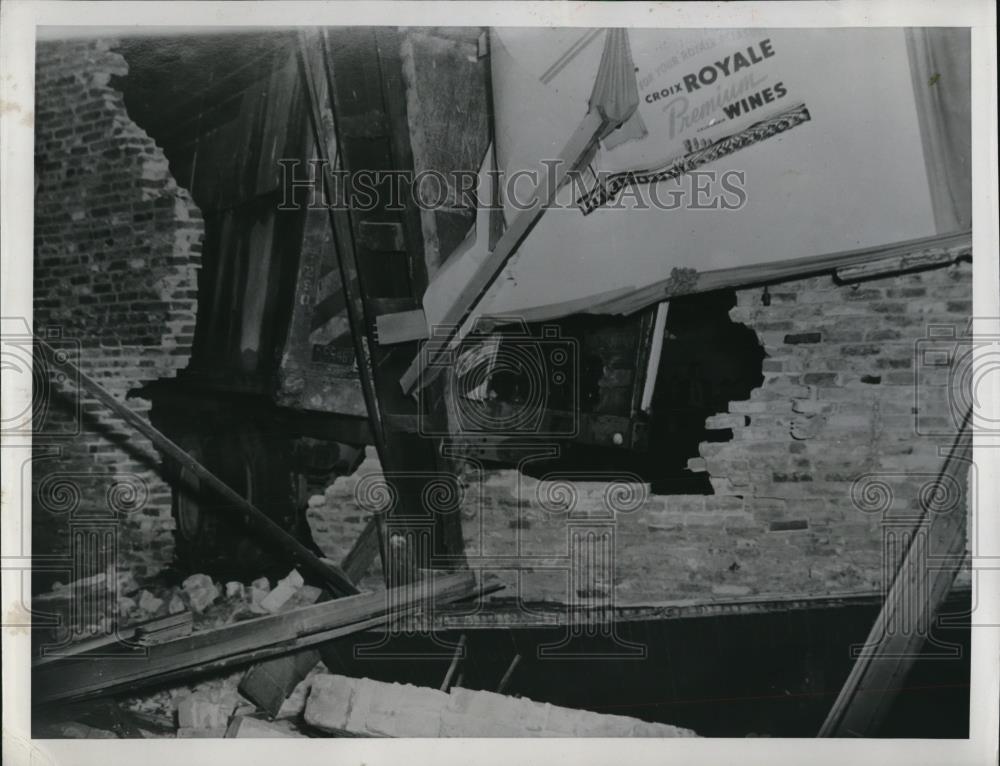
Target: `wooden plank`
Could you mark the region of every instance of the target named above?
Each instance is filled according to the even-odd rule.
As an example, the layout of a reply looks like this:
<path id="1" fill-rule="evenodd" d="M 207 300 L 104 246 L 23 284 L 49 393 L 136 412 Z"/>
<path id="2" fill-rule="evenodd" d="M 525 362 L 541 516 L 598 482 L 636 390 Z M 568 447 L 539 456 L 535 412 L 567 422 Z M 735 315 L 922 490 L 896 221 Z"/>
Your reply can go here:
<path id="1" fill-rule="evenodd" d="M 295 688 L 322 659 L 318 649 L 311 647 L 294 653 L 276 657 L 254 665 L 248 669 L 240 681 L 238 687 L 239 693 L 252 702 L 271 719 L 276 718 L 285 701 Z"/>
<path id="2" fill-rule="evenodd" d="M 967 522 L 968 512 L 967 477 L 972 455 L 971 408 L 940 473 L 939 485 L 947 496 L 951 487 L 959 487 L 965 499 L 943 513 L 925 507 L 881 609 L 858 658 L 819 732 L 819 737 L 865 737 L 874 735 L 891 707 L 926 639 L 935 617 L 946 598 L 965 557 L 967 542 Z"/>
<path id="3" fill-rule="evenodd" d="M 475 576 L 470 572 L 434 576 L 422 586 L 355 595 L 293 610 L 281 614 L 229 625 L 149 647 L 147 655 L 142 660 L 130 655 L 118 662 L 108 658 L 98 663 L 86 658 L 67 658 L 40 668 L 33 674 L 32 705 L 79 700 L 116 693 L 133 692 L 137 689 L 243 665 L 298 650 L 385 623 L 405 613 L 430 605 L 444 604 L 473 595 L 476 589 Z"/>
<path id="4" fill-rule="evenodd" d="M 285 550 L 291 559 L 339 595 L 357 593 L 357 589 L 351 581 L 335 568 L 325 563 L 298 540 L 206 468 L 186 451 L 149 423 L 144 417 L 113 397 L 106 389 L 68 361 L 63 365 L 74 375 L 78 385 L 87 391 L 124 421 L 152 442 L 158 450 L 192 473 L 204 486 L 220 495 L 234 511 L 240 513 L 243 522 L 269 540 Z M 35 340 L 50 354 L 55 353 L 45 341 L 39 338 Z"/>
<path id="5" fill-rule="evenodd" d="M 43 656 L 33 661 L 32 668 L 56 661 L 61 658 L 115 649 L 121 651 L 122 645 L 130 645 L 137 649 L 143 646 L 189 634 L 193 631 L 193 618 L 190 610 L 175 614 L 168 615 L 124 628 L 119 628 L 113 635 L 104 635 L 80 641 L 55 649 L 53 654 Z"/>
<path id="6" fill-rule="evenodd" d="M 400 381 L 404 393 L 412 393 L 418 384 L 422 387 L 431 382 L 441 368 L 436 363 L 448 347 L 455 335 L 549 206 L 570 175 L 592 151 L 609 121 L 597 110 L 589 110 L 557 157 L 558 162 L 555 174 L 541 173 L 531 205 L 518 213 L 493 250 L 460 293 L 440 324 L 447 329 L 440 337 L 428 342 L 407 369 Z"/>

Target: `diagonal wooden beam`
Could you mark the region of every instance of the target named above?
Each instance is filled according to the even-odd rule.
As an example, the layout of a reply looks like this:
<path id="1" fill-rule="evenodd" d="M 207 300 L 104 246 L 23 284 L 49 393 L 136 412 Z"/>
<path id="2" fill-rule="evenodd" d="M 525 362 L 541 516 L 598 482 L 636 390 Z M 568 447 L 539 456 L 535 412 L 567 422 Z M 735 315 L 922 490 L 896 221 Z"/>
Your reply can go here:
<path id="1" fill-rule="evenodd" d="M 151 441 L 156 448 L 168 458 L 187 469 L 206 487 L 227 501 L 226 508 L 239 515 L 245 524 L 281 548 L 299 565 L 338 595 L 356 594 L 358 590 L 350 580 L 337 568 L 323 562 L 318 556 L 259 509 L 205 467 L 182 448 L 128 406 L 114 398 L 104 387 L 67 360 L 62 365 L 74 374 L 77 384 L 134 429 Z M 43 340 L 37 337 L 34 341 L 52 355 L 56 352 Z"/>
<path id="2" fill-rule="evenodd" d="M 947 494 L 949 485 L 961 487 L 964 500 L 945 512 L 937 512 L 925 507 L 874 624 L 858 658 L 818 734 L 822 737 L 873 737 L 890 708 L 926 638 L 926 632 L 913 626 L 932 626 L 934 618 L 947 596 L 965 556 L 967 541 L 968 498 L 966 481 L 972 455 L 971 408 L 940 473 L 939 484 Z"/>

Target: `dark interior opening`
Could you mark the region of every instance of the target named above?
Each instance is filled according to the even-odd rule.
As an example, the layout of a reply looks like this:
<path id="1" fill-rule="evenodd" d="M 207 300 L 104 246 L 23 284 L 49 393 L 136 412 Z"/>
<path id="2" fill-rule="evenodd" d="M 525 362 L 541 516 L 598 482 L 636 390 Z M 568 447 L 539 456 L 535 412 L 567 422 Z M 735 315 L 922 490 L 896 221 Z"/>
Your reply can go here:
<path id="1" fill-rule="evenodd" d="M 688 460 L 699 456 L 700 442 L 724 442 L 733 438 L 732 429 L 707 429 L 704 424 L 709 416 L 727 412 L 729 402 L 748 399 L 752 390 L 763 383 L 762 362 L 766 354 L 754 330 L 729 318 L 729 311 L 737 304 L 734 290 L 722 290 L 670 300 L 658 372 L 649 414 L 649 438 L 646 450 L 633 450 L 562 441 L 558 459 L 533 461 L 523 466 L 525 473 L 539 478 L 552 471 L 571 470 L 582 478 L 588 473 L 605 474 L 610 471 L 630 472 L 649 482 L 654 494 L 713 494 L 709 473 L 688 470 Z M 604 361 L 584 355 L 580 365 L 579 395 L 584 412 L 590 405 Z M 559 323 L 566 335 L 578 338 L 610 324 L 618 324 L 630 318 L 572 317 Z M 640 386 L 645 368 L 635 370 Z M 641 364 L 638 349 L 635 358 Z"/>
<path id="2" fill-rule="evenodd" d="M 745 325 L 732 321 L 728 313 L 736 304 L 735 290 L 723 290 L 673 299 L 669 304 L 662 353 L 652 400 L 650 442 L 647 469 L 652 491 L 658 494 L 712 494 L 710 476 L 707 472 L 694 473 L 687 469 L 688 460 L 699 456 L 698 445 L 703 442 L 722 442 L 732 440 L 731 429 L 712 430 L 705 427 L 706 418 L 727 411 L 729 402 L 748 399 L 751 391 L 763 383 L 762 363 L 766 354 L 754 331 Z"/>

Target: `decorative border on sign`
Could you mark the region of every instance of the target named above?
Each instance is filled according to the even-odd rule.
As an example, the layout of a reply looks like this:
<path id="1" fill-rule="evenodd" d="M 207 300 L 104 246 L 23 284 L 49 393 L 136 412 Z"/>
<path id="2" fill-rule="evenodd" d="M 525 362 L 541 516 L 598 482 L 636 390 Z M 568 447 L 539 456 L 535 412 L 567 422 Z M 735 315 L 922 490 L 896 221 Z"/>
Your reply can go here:
<path id="1" fill-rule="evenodd" d="M 810 120 L 811 116 L 805 104 L 800 104 L 760 121 L 742 130 L 707 144 L 700 148 L 668 161 L 659 167 L 642 170 L 628 170 L 612 174 L 599 181 L 597 186 L 577 199 L 576 203 L 584 215 L 588 215 L 598 208 L 614 201 L 628 184 L 649 184 L 676 179 L 701 166 L 719 159 L 746 147 L 755 144 Z M 687 147 L 691 148 L 694 144 L 686 142 Z"/>

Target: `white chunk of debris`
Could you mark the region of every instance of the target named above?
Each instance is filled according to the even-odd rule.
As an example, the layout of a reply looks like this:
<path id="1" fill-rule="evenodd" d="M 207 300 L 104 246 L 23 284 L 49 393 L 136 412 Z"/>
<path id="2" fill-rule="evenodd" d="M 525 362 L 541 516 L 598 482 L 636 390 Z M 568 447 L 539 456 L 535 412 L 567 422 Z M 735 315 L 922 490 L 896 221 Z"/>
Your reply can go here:
<path id="1" fill-rule="evenodd" d="M 163 599 L 158 598 L 154 594 L 147 590 L 142 590 L 139 596 L 139 600 L 138 604 L 140 609 L 151 615 L 157 613 L 163 604 Z"/>
<path id="2" fill-rule="evenodd" d="M 182 583 L 182 587 L 187 596 L 193 611 L 200 614 L 218 598 L 220 594 L 218 588 L 210 576 L 203 574 L 194 574 L 185 579 Z"/>
<path id="3" fill-rule="evenodd" d="M 259 607 L 270 613 L 277 613 L 289 601 L 304 584 L 304 580 L 297 570 L 292 570 L 284 579 L 280 580 L 273 590 L 260 600 Z"/>

